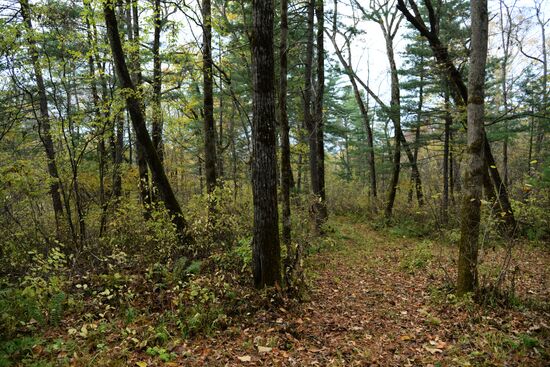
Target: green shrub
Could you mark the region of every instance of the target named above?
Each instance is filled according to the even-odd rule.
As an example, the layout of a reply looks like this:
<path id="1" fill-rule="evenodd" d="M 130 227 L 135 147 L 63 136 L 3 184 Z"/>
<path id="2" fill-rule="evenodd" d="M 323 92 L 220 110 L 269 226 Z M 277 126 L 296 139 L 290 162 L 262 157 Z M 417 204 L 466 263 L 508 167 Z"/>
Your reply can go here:
<path id="1" fill-rule="evenodd" d="M 433 256 L 431 248 L 432 246 L 430 241 L 423 241 L 415 245 L 414 249 L 410 252 L 406 253 L 402 260 L 400 264 L 401 268 L 410 272 L 413 272 L 419 269 L 423 269 L 427 267 L 431 262 Z"/>

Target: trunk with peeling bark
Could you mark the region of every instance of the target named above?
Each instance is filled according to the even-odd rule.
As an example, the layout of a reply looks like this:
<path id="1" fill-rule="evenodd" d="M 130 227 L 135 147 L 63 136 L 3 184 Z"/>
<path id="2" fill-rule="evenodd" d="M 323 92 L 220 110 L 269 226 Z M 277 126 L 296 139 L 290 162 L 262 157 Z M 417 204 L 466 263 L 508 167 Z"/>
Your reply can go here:
<path id="1" fill-rule="evenodd" d="M 484 157 L 484 94 L 485 70 L 487 55 L 488 31 L 488 13 L 486 0 L 472 0 L 471 5 L 472 49 L 470 59 L 470 68 L 468 82 L 468 101 L 467 108 L 468 136 L 467 140 L 468 162 L 465 174 L 465 187 L 462 205 L 461 222 L 461 237 L 459 250 L 458 269 L 457 292 L 460 295 L 476 290 L 478 282 L 477 275 L 477 265 L 479 236 L 481 195 L 486 169 Z"/>

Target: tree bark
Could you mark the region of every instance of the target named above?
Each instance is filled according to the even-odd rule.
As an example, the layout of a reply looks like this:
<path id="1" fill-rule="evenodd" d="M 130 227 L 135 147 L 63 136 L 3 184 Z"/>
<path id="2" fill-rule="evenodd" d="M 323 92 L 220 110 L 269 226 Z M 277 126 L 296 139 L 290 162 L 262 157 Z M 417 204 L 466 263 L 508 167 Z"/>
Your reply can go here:
<path id="1" fill-rule="evenodd" d="M 314 211 L 316 215 L 317 224 L 316 225 L 318 233 L 320 233 L 322 224 L 326 222 L 328 215 L 326 204 L 325 175 L 324 154 L 324 115 L 323 110 L 324 102 L 324 84 L 325 80 L 324 71 L 324 61 L 325 57 L 324 42 L 324 0 L 317 0 L 315 12 L 317 21 L 316 50 L 317 52 L 317 72 L 316 87 L 315 110 L 315 125 L 316 143 L 317 165 L 317 191 L 313 193 L 319 199 L 314 201 Z"/>
<path id="2" fill-rule="evenodd" d="M 476 290 L 478 282 L 477 275 L 477 265 L 480 219 L 480 209 L 483 180 L 486 170 L 484 156 L 484 101 L 485 95 L 484 90 L 485 70 L 487 55 L 488 31 L 488 13 L 486 0 L 472 0 L 470 5 L 471 11 L 472 45 L 468 83 L 468 102 L 467 106 L 468 136 L 468 157 L 469 163 L 465 172 L 465 189 L 462 206 L 461 225 L 461 237 L 459 250 L 458 269 L 457 292 L 460 295 Z"/>
<path id="3" fill-rule="evenodd" d="M 152 104 L 152 129 L 151 133 L 152 137 L 152 141 L 161 162 L 164 162 L 164 152 L 162 134 L 163 136 L 163 115 L 161 103 L 162 81 L 161 59 L 160 52 L 160 40 L 162 25 L 160 0 L 154 0 L 153 17 L 154 26 L 152 51 L 153 55 L 153 76 L 152 85 L 153 89 Z"/>
<path id="4" fill-rule="evenodd" d="M 281 183 L 282 205 L 282 241 L 287 250 L 287 259 L 292 258 L 291 234 L 291 217 L 290 198 L 291 176 L 292 177 L 290 156 L 289 125 L 287 109 L 287 71 L 288 63 L 287 50 L 288 46 L 287 42 L 288 36 L 288 0 L 281 0 L 280 5 L 281 16 L 280 25 L 280 34 L 279 57 L 280 66 L 279 77 L 279 108 L 281 156 Z"/>
<path id="5" fill-rule="evenodd" d="M 309 160 L 310 182 L 312 198 L 312 203 L 311 212 L 315 230 L 318 231 L 319 218 L 315 202 L 319 200 L 318 193 L 319 193 L 318 158 L 317 148 L 318 150 L 316 123 L 315 117 L 312 111 L 313 83 L 312 85 L 313 65 L 314 43 L 314 28 L 315 0 L 308 0 L 307 7 L 307 19 L 306 50 L 304 69 L 304 89 L 303 93 L 304 105 L 304 124 L 307 130 L 308 143 L 309 149 Z"/>
<path id="6" fill-rule="evenodd" d="M 391 219 L 399 179 L 401 154 L 401 143 L 405 138 L 401 130 L 400 107 L 400 92 L 397 68 L 394 57 L 393 42 L 399 23 L 398 21 L 394 30 L 393 26 L 393 22 L 384 21 L 380 18 L 379 22 L 384 35 L 388 60 L 390 65 L 391 85 L 391 96 L 389 113 L 394 126 L 394 142 L 393 167 L 392 176 L 388 190 L 386 207 L 385 208 L 385 216 L 386 220 Z"/>
<path id="7" fill-rule="evenodd" d="M 253 149 L 252 182 L 254 210 L 253 257 L 253 265 L 254 283 L 257 289 L 267 286 L 275 286 L 281 284 L 277 197 L 276 175 L 277 165 L 276 160 L 275 109 L 275 96 L 273 34 L 274 5 L 272 0 L 253 0 L 253 25 L 252 48 L 253 80 Z"/>
<path id="8" fill-rule="evenodd" d="M 203 109 L 204 115 L 203 119 L 204 137 L 205 177 L 207 194 L 211 194 L 216 185 L 216 142 L 214 116 L 213 97 L 213 77 L 212 72 L 213 66 L 211 46 L 212 39 L 211 0 L 202 0 L 203 34 L 203 48 L 202 52 L 203 62 Z M 214 210 L 211 204 L 209 209 Z"/>

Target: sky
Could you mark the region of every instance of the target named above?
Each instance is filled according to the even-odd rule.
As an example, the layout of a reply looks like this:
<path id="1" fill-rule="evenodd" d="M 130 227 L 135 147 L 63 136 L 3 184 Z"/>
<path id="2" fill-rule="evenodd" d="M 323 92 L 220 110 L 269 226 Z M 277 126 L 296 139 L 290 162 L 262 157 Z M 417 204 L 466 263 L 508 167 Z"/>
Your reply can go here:
<path id="1" fill-rule="evenodd" d="M 365 82 L 369 78 L 371 88 L 385 101 L 389 101 L 390 80 L 388 59 L 386 53 L 384 37 L 379 25 L 373 21 L 363 20 L 359 23 L 360 28 L 364 33 L 356 38 L 352 44 L 353 65 L 356 72 Z M 526 40 L 524 48 L 528 54 L 541 57 L 541 30 L 539 25 L 532 23 L 537 19 L 531 18 L 523 21 L 522 30 Z M 489 18 L 492 23 L 490 29 L 490 54 L 499 55 L 500 32 L 497 26 L 499 21 L 499 0 L 489 0 L 488 6 L 490 14 Z M 534 0 L 502 0 L 506 4 L 512 8 L 516 19 L 520 19 L 520 13 L 525 19 L 529 15 L 533 15 Z M 406 19 L 401 22 L 394 44 L 394 49 L 398 68 L 404 63 L 401 54 L 405 51 L 406 42 L 402 35 L 408 32 Z M 516 75 L 522 71 L 532 61 L 520 54 L 516 47 L 512 68 Z M 346 17 L 351 17 L 352 11 L 350 5 L 350 0 L 343 0 L 338 3 L 338 13 Z M 542 7 L 541 18 L 550 20 L 550 1 L 536 0 Z M 550 22 L 547 22 L 546 31 L 547 45 L 547 51 L 550 50 Z M 324 42 L 328 51 L 332 56 L 334 52 L 331 42 Z M 327 12 L 333 10 L 332 1 L 328 1 L 326 7 Z M 367 7 L 370 1 L 361 1 L 362 6 Z"/>

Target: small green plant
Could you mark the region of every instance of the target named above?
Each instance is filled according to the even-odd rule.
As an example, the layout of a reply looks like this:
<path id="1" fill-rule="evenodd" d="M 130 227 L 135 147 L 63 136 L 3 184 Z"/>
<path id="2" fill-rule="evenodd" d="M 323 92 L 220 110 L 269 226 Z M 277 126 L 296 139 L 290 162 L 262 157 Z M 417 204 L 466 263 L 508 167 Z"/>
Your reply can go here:
<path id="1" fill-rule="evenodd" d="M 426 268 L 430 264 L 433 257 L 431 246 L 431 242 L 427 241 L 422 241 L 416 245 L 412 251 L 407 253 L 401 261 L 400 265 L 402 269 L 406 270 L 412 273 L 417 270 Z"/>
<path id="2" fill-rule="evenodd" d="M 201 333 L 208 333 L 220 326 L 226 323 L 227 317 L 223 311 L 222 304 L 216 295 L 204 282 L 202 278 L 196 278 L 189 282 L 186 286 L 179 304 L 178 319 L 177 323 L 184 336 L 189 336 Z"/>
<path id="3" fill-rule="evenodd" d="M 165 362 L 169 362 L 170 361 L 176 357 L 176 354 L 172 352 L 167 351 L 165 348 L 155 346 L 153 347 L 148 347 L 146 351 L 146 354 L 153 357 L 158 357 L 161 361 Z"/>

